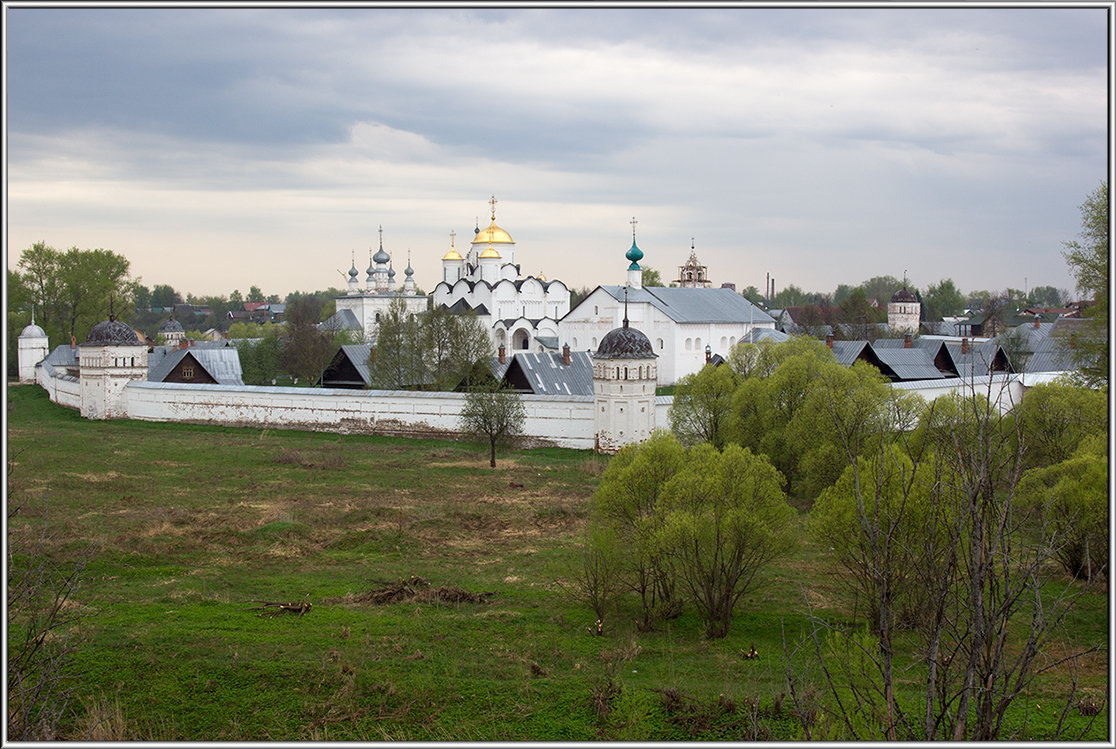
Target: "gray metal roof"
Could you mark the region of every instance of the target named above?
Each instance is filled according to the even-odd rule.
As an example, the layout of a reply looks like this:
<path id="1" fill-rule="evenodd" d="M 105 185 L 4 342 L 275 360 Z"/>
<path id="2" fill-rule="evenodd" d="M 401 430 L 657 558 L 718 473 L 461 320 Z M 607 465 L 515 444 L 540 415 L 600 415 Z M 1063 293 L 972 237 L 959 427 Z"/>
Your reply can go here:
<path id="1" fill-rule="evenodd" d="M 1041 341 L 1027 361 L 1024 370 L 1028 374 L 1044 372 L 1058 372 L 1071 371 L 1078 368 L 1069 350 L 1063 348 L 1064 341 L 1060 341 L 1057 336 L 1052 338 L 1048 336 L 1045 340 Z"/>
<path id="2" fill-rule="evenodd" d="M 630 288 L 624 286 L 600 286 L 614 299 L 624 302 L 626 288 L 628 288 L 628 303 L 649 303 L 677 323 L 736 323 L 773 324 L 774 320 L 765 312 L 731 289 L 655 287 Z"/>
<path id="3" fill-rule="evenodd" d="M 242 372 L 238 350 L 234 347 L 192 347 L 174 350 L 154 362 L 149 359 L 148 382 L 162 382 L 182 359 L 189 355 L 220 385 L 243 385 Z"/>
<path id="4" fill-rule="evenodd" d="M 968 353 L 961 354 L 962 343 L 946 342 L 945 346 L 953 362 L 959 377 L 967 380 L 976 377 L 989 375 L 997 353 L 1002 349 L 995 339 L 969 343 Z"/>
<path id="5" fill-rule="evenodd" d="M 347 344 L 341 346 L 337 354 L 335 354 L 334 359 L 336 359 L 338 355 L 347 357 L 362 379 L 367 387 L 371 385 L 370 362 L 370 356 L 373 347 L 369 344 Z"/>
<path id="6" fill-rule="evenodd" d="M 326 320 L 317 326 L 322 329 L 334 331 L 343 330 L 361 330 L 364 328 L 352 310 L 346 308 L 337 311 Z"/>
<path id="7" fill-rule="evenodd" d="M 740 342 L 747 343 L 756 343 L 766 340 L 777 343 L 789 340 L 791 336 L 785 332 L 770 328 L 753 328 L 740 338 Z"/>
<path id="8" fill-rule="evenodd" d="M 838 362 L 844 366 L 850 366 L 855 362 L 862 351 L 869 346 L 868 342 L 862 340 L 858 341 L 836 340 L 832 342 L 832 351 Z"/>
<path id="9" fill-rule="evenodd" d="M 877 358 L 893 370 L 898 379 L 903 381 L 916 380 L 943 379 L 944 375 L 934 366 L 933 358 L 928 349 L 919 348 L 885 347 L 872 346 Z"/>
<path id="10" fill-rule="evenodd" d="M 500 379 L 505 379 L 514 367 L 523 374 L 533 393 L 543 395 L 593 395 L 593 359 L 587 352 L 571 352 L 571 365 L 565 365 L 561 354 L 551 353 L 517 353 L 509 359 Z"/>

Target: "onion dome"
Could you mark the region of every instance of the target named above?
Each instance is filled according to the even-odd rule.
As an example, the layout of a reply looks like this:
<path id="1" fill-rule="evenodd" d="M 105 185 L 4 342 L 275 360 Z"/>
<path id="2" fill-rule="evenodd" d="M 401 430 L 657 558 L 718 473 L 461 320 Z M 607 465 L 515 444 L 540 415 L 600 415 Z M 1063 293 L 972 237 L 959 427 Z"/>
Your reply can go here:
<path id="1" fill-rule="evenodd" d="M 359 271 L 355 267 L 355 262 L 354 262 L 348 274 L 351 280 L 355 280 L 359 274 Z"/>
<path id="2" fill-rule="evenodd" d="M 541 281 L 542 282 L 546 282 L 547 280 L 546 276 L 540 272 L 536 276 L 537 280 Z"/>
<path id="3" fill-rule="evenodd" d="M 493 248 L 490 243 L 484 251 L 480 253 L 479 257 L 483 259 L 484 258 L 495 258 L 499 259 L 501 256 L 498 251 Z"/>
<path id="4" fill-rule="evenodd" d="M 640 270 L 638 263 L 644 256 L 644 254 L 638 247 L 634 238 L 633 239 L 633 243 L 631 247 L 624 256 L 631 262 L 628 270 Z"/>
<path id="5" fill-rule="evenodd" d="M 414 276 L 414 271 L 410 264 L 409 260 L 404 272 L 406 278 L 410 278 Z"/>
<path id="6" fill-rule="evenodd" d="M 377 264 L 385 264 L 389 262 L 391 258 L 389 254 L 384 251 L 381 244 L 380 248 L 378 250 L 373 256 L 373 261 Z"/>
<path id="7" fill-rule="evenodd" d="M 452 260 L 462 260 L 463 258 L 455 249 L 451 248 L 443 257 L 443 261 Z"/>
<path id="8" fill-rule="evenodd" d="M 891 299 L 891 303 L 905 303 L 918 302 L 918 297 L 905 287 L 904 288 L 896 292 Z"/>
<path id="9" fill-rule="evenodd" d="M 46 338 L 47 334 L 43 329 L 33 322 L 24 328 L 19 337 L 24 338 L 39 337 Z"/>
<path id="10" fill-rule="evenodd" d="M 622 327 L 612 330 L 602 339 L 594 358 L 599 359 L 638 359 L 655 358 L 651 343 L 643 332 L 626 325 Z"/>
<path id="11" fill-rule="evenodd" d="M 476 234 L 473 243 L 505 243 L 512 244 L 515 242 L 508 233 L 496 224 L 494 219 L 491 224 L 483 230 L 479 230 Z"/>
<path id="12" fill-rule="evenodd" d="M 128 325 L 115 319 L 114 315 L 110 315 L 109 320 L 101 322 L 93 326 L 84 344 L 102 345 L 109 344 L 134 344 L 139 345 L 139 340 L 134 330 Z"/>
<path id="13" fill-rule="evenodd" d="M 396 275 L 396 273 L 393 268 L 394 267 L 389 267 L 388 274 L 388 278 L 393 280 Z"/>
<path id="14" fill-rule="evenodd" d="M 161 333 L 169 333 L 173 332 L 175 333 L 184 332 L 184 327 L 172 317 L 160 324 L 159 331 Z"/>

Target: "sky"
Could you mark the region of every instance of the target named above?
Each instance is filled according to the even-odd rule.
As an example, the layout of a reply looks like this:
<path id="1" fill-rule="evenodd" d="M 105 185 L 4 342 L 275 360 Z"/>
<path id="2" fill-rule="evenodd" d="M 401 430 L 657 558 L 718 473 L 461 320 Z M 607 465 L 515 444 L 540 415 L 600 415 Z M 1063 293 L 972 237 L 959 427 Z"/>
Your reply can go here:
<path id="1" fill-rule="evenodd" d="M 352 259 L 362 276 L 381 238 L 400 275 L 410 259 L 418 286 L 429 292 L 441 277 L 441 259 L 453 242 L 464 251 L 477 224 L 488 225 L 493 195 L 497 223 L 514 237 L 520 269 L 577 287 L 624 283 L 633 227 L 644 261 L 671 281 L 693 250 L 716 284 L 788 286 L 826 292 L 879 275 L 905 276 L 920 289 L 949 277 L 963 290 L 1074 286 L 1060 250 L 1081 231 L 1080 205 L 1109 175 L 1109 7 L 1104 5 L 1068 7 L 790 6 L 555 8 L 431 7 L 51 7 L 11 2 L 5 5 L 6 252 L 10 269 L 31 244 L 113 250 L 129 258 L 134 277 L 201 296 L 260 286 L 265 295 L 343 287 Z"/>

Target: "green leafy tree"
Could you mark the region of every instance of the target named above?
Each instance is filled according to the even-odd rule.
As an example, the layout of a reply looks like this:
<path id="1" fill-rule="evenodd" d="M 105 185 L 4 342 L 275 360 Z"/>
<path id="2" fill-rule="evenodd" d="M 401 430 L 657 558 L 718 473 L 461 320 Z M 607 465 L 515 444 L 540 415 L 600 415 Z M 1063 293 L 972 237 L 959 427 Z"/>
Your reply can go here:
<path id="1" fill-rule="evenodd" d="M 256 303 L 265 301 L 264 295 L 261 289 L 255 285 L 251 285 L 246 301 Z"/>
<path id="2" fill-rule="evenodd" d="M 311 381 L 317 380 L 337 350 L 336 331 L 319 328 L 321 302 L 312 295 L 300 295 L 289 301 L 286 310 L 286 322 L 281 340 L 282 350 L 280 357 L 280 366 L 294 377 Z"/>
<path id="3" fill-rule="evenodd" d="M 878 324 L 886 319 L 886 315 L 869 303 L 863 288 L 858 287 L 851 290 L 844 300 L 839 304 L 845 324 L 841 330 L 852 340 L 875 340 L 879 331 Z"/>
<path id="4" fill-rule="evenodd" d="M 885 306 L 896 292 L 905 287 L 912 291 L 918 291 L 907 282 L 888 275 L 871 277 L 860 284 L 860 288 L 864 291 L 866 298 L 876 300 L 880 305 Z"/>
<path id="5" fill-rule="evenodd" d="M 1016 493 L 1016 498 L 1022 510 L 1030 516 L 1035 527 L 1053 533 L 1055 541 L 1054 549 L 1059 562 L 1067 572 L 1076 578 L 1089 580 L 1108 575 L 1109 530 L 1108 459 L 1106 436 L 1101 432 L 1086 438 L 1069 458 L 1050 466 L 1028 470 L 1023 476 Z"/>
<path id="6" fill-rule="evenodd" d="M 651 630 L 657 617 L 669 617 L 680 612 L 675 592 L 675 577 L 659 546 L 657 535 L 661 523 L 660 500 L 665 484 L 682 469 L 686 459 L 685 447 L 672 435 L 663 431 L 657 431 L 643 443 L 624 446 L 610 461 L 600 480 L 591 503 L 590 527 L 611 529 L 622 555 L 621 566 L 625 587 L 638 595 L 641 607 L 640 630 Z"/>
<path id="7" fill-rule="evenodd" d="M 641 283 L 643 287 L 660 287 L 664 286 L 661 277 L 660 271 L 649 266 L 642 267 Z"/>
<path id="8" fill-rule="evenodd" d="M 1071 300 L 1068 291 L 1049 285 L 1042 285 L 1035 287 L 1028 292 L 1026 299 L 1026 307 L 1062 307 Z"/>
<path id="9" fill-rule="evenodd" d="M 513 444 L 522 433 L 526 412 L 521 395 L 512 390 L 503 388 L 497 382 L 489 386 L 479 386 L 467 393 L 460 419 L 462 432 L 487 441 L 490 448 L 490 468 L 496 468 L 496 446 Z"/>
<path id="10" fill-rule="evenodd" d="M 763 305 L 764 301 L 763 294 L 753 285 L 749 285 L 740 292 L 742 296 L 754 305 L 759 306 Z"/>
<path id="11" fill-rule="evenodd" d="M 947 536 L 944 526 L 939 527 L 938 508 L 933 505 L 930 489 L 933 484 L 932 467 L 927 463 L 915 464 L 902 449 L 884 443 L 878 451 L 858 458 L 846 467 L 836 482 L 822 492 L 809 513 L 808 528 L 812 536 L 831 553 L 838 564 L 848 574 L 840 576 L 861 603 L 855 608 L 875 615 L 868 623 L 874 632 L 887 636 L 896 627 L 913 627 L 924 613 L 927 605 L 921 574 L 926 571 L 928 560 L 919 556 L 945 543 Z M 927 543 L 926 534 L 937 534 L 936 543 Z"/>
<path id="12" fill-rule="evenodd" d="M 260 386 L 272 384 L 279 374 L 280 366 L 281 345 L 273 327 L 267 333 L 261 337 L 250 340 L 243 340 L 238 346 L 238 352 L 242 370 L 242 378 L 245 384 Z"/>
<path id="13" fill-rule="evenodd" d="M 421 381 L 430 383 L 435 390 L 453 390 L 468 378 L 480 364 L 491 358 L 493 354 L 491 339 L 483 323 L 473 314 L 454 315 L 442 306 L 418 316 L 420 338 L 418 345 L 422 354 L 420 358 L 425 371 Z"/>
<path id="14" fill-rule="evenodd" d="M 1080 369 L 1080 377 L 1088 385 L 1096 387 L 1108 384 L 1109 355 L 1108 350 L 1109 246 L 1108 183 L 1104 182 L 1089 195 L 1081 206 L 1082 226 L 1078 241 L 1065 242 L 1063 254 L 1076 281 L 1078 291 L 1093 303 L 1082 314 L 1089 322 L 1085 334 L 1076 338 L 1070 351 Z"/>
<path id="15" fill-rule="evenodd" d="M 408 312 L 403 300 L 398 299 L 393 301 L 380 320 L 375 347 L 370 354 L 369 367 L 372 387 L 391 390 L 417 387 L 422 384 L 425 373 L 421 343 L 422 338 L 418 320 Z"/>
<path id="16" fill-rule="evenodd" d="M 133 288 L 133 300 L 136 311 L 148 309 L 152 307 L 151 298 L 152 293 L 150 289 L 144 285 L 137 282 Z"/>
<path id="17" fill-rule="evenodd" d="M 146 306 L 166 308 L 183 303 L 182 297 L 172 286 L 165 284 L 161 284 L 153 287 L 151 291 L 149 302 Z"/>
<path id="18" fill-rule="evenodd" d="M 663 522 L 657 536 L 664 552 L 668 555 L 702 615 L 706 625 L 706 636 L 711 639 L 726 637 L 734 609 L 739 600 L 753 585 L 756 574 L 773 560 L 793 548 L 796 531 L 793 510 L 786 502 L 780 474 L 766 459 L 736 445 L 729 445 L 722 453 L 705 442 L 691 450 L 683 467 L 665 486 L 662 499 Z"/>
<path id="19" fill-rule="evenodd" d="M 777 291 L 770 301 L 770 307 L 781 309 L 788 307 L 802 306 L 810 302 L 810 296 L 800 288 L 793 284 L 791 284 Z"/>
<path id="20" fill-rule="evenodd" d="M 720 366 L 706 365 L 702 370 L 682 377 L 677 383 L 673 402 L 669 412 L 670 429 L 686 444 L 693 444 L 697 442 L 709 442 L 719 449 L 724 446 L 726 435 L 726 426 L 730 416 L 733 395 L 740 381 L 730 366 Z"/>
<path id="21" fill-rule="evenodd" d="M 1106 393 L 1066 382 L 1037 385 L 1028 390 L 1014 414 L 1017 421 L 1026 466 L 1030 468 L 1047 466 L 1067 460 L 1087 437 L 1108 433 L 1108 406 Z"/>
<path id="22" fill-rule="evenodd" d="M 134 282 L 129 276 L 129 261 L 123 256 L 103 249 L 81 250 L 75 247 L 62 253 L 40 242 L 23 251 L 19 264 L 37 310 L 41 310 L 43 322 L 65 335 L 83 340 L 92 326 L 108 317 L 110 310 L 121 320 L 129 320 L 133 312 Z"/>
<path id="23" fill-rule="evenodd" d="M 966 308 L 966 299 L 951 278 L 941 280 L 936 284 L 931 284 L 922 295 L 921 310 L 923 319 L 929 321 L 941 321 L 944 317 L 962 315 Z"/>
<path id="24" fill-rule="evenodd" d="M 7 275 L 7 370 L 9 377 L 18 377 L 18 337 L 25 327 L 32 322 L 32 291 L 20 274 L 8 269 Z M 60 332 L 55 329 L 53 342 L 58 344 Z M 35 322 L 42 327 L 41 314 L 37 314 Z M 50 331 L 44 327 L 44 331 L 50 336 Z"/>

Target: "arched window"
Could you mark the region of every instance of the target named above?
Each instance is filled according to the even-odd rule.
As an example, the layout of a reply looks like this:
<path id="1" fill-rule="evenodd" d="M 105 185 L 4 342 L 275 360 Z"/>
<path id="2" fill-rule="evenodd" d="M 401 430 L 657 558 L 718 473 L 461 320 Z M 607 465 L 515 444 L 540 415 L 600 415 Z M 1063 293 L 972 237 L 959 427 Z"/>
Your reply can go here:
<path id="1" fill-rule="evenodd" d="M 693 341 L 690 337 L 685 340 L 685 350 L 689 351 L 693 349 Z"/>
<path id="2" fill-rule="evenodd" d="M 699 337 L 695 339 L 695 341 L 694 348 L 699 351 L 702 350 L 702 341 L 700 337 Z"/>
<path id="3" fill-rule="evenodd" d="M 726 348 L 728 344 L 727 337 L 723 336 L 722 335 L 720 345 L 722 349 Z"/>
<path id="4" fill-rule="evenodd" d="M 657 339 L 658 347 L 661 351 L 664 347 L 664 342 L 662 338 L 658 338 L 660 339 Z"/>
<path id="5" fill-rule="evenodd" d="M 625 380 L 629 379 L 629 371 L 628 367 L 624 367 L 624 378 Z"/>
<path id="6" fill-rule="evenodd" d="M 735 336 L 731 336 L 733 337 L 730 337 L 729 343 L 730 347 L 735 345 L 737 341 Z"/>
<path id="7" fill-rule="evenodd" d="M 378 323 L 381 321 L 381 313 L 377 312 L 376 314 L 375 312 L 375 322 Z"/>

